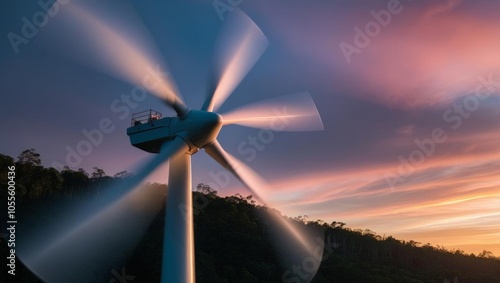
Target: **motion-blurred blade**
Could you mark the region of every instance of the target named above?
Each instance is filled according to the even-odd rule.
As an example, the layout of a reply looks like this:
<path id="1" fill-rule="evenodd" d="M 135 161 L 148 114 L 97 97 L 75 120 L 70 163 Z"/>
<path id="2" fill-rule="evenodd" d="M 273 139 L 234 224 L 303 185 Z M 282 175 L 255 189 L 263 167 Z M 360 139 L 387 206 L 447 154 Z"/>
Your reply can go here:
<path id="1" fill-rule="evenodd" d="M 84 3 L 75 0 L 67 4 L 59 6 L 61 10 L 56 20 L 58 24 L 50 26 L 51 31 L 57 34 L 56 43 L 64 48 L 60 53 L 68 53 L 69 57 L 86 65 L 135 85 L 137 89 L 131 92 L 132 96 L 143 100 L 144 89 L 162 99 L 177 110 L 181 109 L 179 115 L 182 116 L 185 106 L 179 95 L 174 82 L 166 66 L 160 65 L 163 61 L 154 41 L 147 29 L 133 12 L 124 5 L 114 5 L 112 11 L 120 15 L 128 21 L 126 27 L 109 13 L 105 12 L 101 4 L 97 5 L 90 2 Z M 65 42 L 60 42 L 63 37 Z M 53 41 L 50 45 L 54 45 Z"/>
<path id="2" fill-rule="evenodd" d="M 209 94 L 201 110 L 212 111 L 217 110 L 225 101 L 236 88 L 255 64 L 268 46 L 268 40 L 259 28 L 249 17 L 239 10 L 237 8 L 226 22 L 225 30 L 221 32 L 222 37 L 219 42 L 223 48 L 219 48 L 219 53 L 217 57 L 218 65 L 218 82 L 213 84 L 216 87 L 214 92 Z"/>
<path id="3" fill-rule="evenodd" d="M 164 244 L 162 266 L 162 282 L 183 282 L 190 283 L 195 282 L 194 255 L 193 208 L 192 199 L 191 172 L 191 155 L 182 152 L 172 157 L 170 162 L 167 205 L 166 206 Z"/>
<path id="4" fill-rule="evenodd" d="M 97 201 L 83 208 L 73 208 L 80 213 L 71 213 L 74 217 L 65 217 L 57 215 L 50 215 L 51 218 L 40 219 L 45 222 L 49 219 L 63 218 L 46 231 L 34 231 L 25 239 L 19 239 L 18 255 L 25 265 L 45 282 L 107 282 L 114 276 L 110 273 L 112 269 L 120 270 L 123 266 L 123 261 L 133 249 L 142 236 L 152 219 L 161 208 L 164 202 L 164 191 L 148 188 L 141 188 L 138 184 L 156 168 L 177 152 L 185 152 L 188 148 L 182 139 L 174 139 L 163 146 L 161 152 L 142 168 L 136 176 L 109 187 Z"/>
<path id="5" fill-rule="evenodd" d="M 276 247 L 279 251 L 279 256 L 285 268 L 292 268 L 292 266 L 300 266 L 305 261 L 314 261 L 316 266 L 308 266 L 309 269 L 307 278 L 302 278 L 303 282 L 308 282 L 313 278 L 319 267 L 323 253 L 323 236 L 308 229 L 304 226 L 297 225 L 286 219 L 271 209 L 264 209 L 267 211 L 263 215 L 272 232 L 271 239 Z M 221 165 L 236 176 L 257 198 L 261 203 L 266 204 L 263 199 L 266 191 L 270 191 L 270 187 L 260 176 L 247 166 L 224 150 L 216 140 L 215 142 L 206 147 L 205 151 Z"/>
<path id="6" fill-rule="evenodd" d="M 269 99 L 244 106 L 223 114 L 224 125 L 236 124 L 249 127 L 268 129 L 276 131 L 320 131 L 324 129 L 322 121 L 316 106 L 309 93 L 305 92 L 296 94 L 278 97 Z"/>
<path id="7" fill-rule="evenodd" d="M 258 207 L 258 214 L 266 225 L 266 229 L 268 236 L 278 252 L 278 258 L 283 269 L 282 278 L 283 282 L 309 282 L 313 279 L 317 272 L 323 259 L 324 249 L 325 245 L 324 238 L 324 232 L 320 227 L 316 227 L 290 219 L 281 215 L 278 211 L 268 207 Z"/>
<path id="8" fill-rule="evenodd" d="M 208 154 L 223 167 L 229 171 L 245 185 L 259 201 L 263 202 L 263 198 L 265 195 L 266 189 L 270 187 L 266 182 L 259 177 L 255 172 L 232 156 L 224 150 L 217 140 L 205 148 L 206 153 Z"/>

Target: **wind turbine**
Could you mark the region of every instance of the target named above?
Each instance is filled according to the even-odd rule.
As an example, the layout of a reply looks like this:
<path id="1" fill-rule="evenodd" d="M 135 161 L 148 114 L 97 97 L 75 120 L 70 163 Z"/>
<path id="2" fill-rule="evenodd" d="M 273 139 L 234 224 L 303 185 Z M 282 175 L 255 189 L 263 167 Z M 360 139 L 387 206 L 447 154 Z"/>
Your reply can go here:
<path id="1" fill-rule="evenodd" d="M 264 202 L 265 184 L 254 171 L 226 152 L 217 139 L 219 133 L 223 126 L 232 124 L 269 129 L 276 120 L 287 120 L 285 131 L 314 131 L 323 129 L 321 118 L 309 94 L 305 93 L 276 98 L 242 107 L 223 115 L 216 112 L 231 94 L 261 56 L 268 45 L 268 41 L 262 32 L 250 18 L 240 11 L 235 10 L 233 25 L 237 26 L 237 32 L 228 32 L 226 43 L 232 42 L 221 65 L 219 75 L 214 83 L 215 89 L 208 93 L 201 109 L 197 110 L 189 108 L 183 101 L 173 85 L 173 81 L 158 77 L 153 78 L 154 82 L 160 85 L 151 92 L 159 97 L 176 112 L 177 116 L 157 119 L 151 115 L 149 121 L 142 123 L 134 123 L 127 130 L 132 145 L 145 151 L 157 154 L 155 158 L 142 169 L 128 186 L 128 191 L 146 178 L 148 174 L 165 162 L 170 159 L 162 267 L 162 282 L 195 282 L 192 185 L 191 174 L 191 156 L 203 149 L 207 154 L 244 184 L 260 201 Z M 74 20 L 79 20 L 92 30 L 95 37 L 111 39 L 107 41 L 96 41 L 98 46 L 96 50 L 107 57 L 111 57 L 118 73 L 132 83 L 140 82 L 137 64 L 149 65 L 148 56 L 129 42 L 126 38 L 104 22 L 77 5 L 68 7 L 72 12 Z M 27 260 L 27 266 L 40 275 L 56 272 L 45 260 L 51 258 L 49 254 L 54 252 L 67 253 L 77 239 L 77 235 L 84 234 L 85 227 L 78 227 L 44 250 L 33 261 Z M 296 244 L 292 249 L 311 249 L 301 232 L 288 222 L 274 219 L 274 224 Z M 83 224 L 93 227 L 93 221 L 101 216 L 97 216 Z M 278 102 L 284 102 L 284 112 L 279 112 Z M 52 277 L 54 282 L 68 280 L 61 277 Z M 45 279 L 52 282 L 48 274 Z"/>
<path id="2" fill-rule="evenodd" d="M 200 110 L 189 109 L 178 96 L 173 100 L 164 100 L 177 112 L 177 117 L 168 117 L 133 126 L 127 130 L 132 145 L 151 153 L 158 153 L 162 151 L 167 151 L 171 153 L 167 204 L 164 242 L 162 282 L 195 282 L 193 216 L 191 170 L 191 156 L 202 149 L 217 162 L 233 174 L 262 201 L 261 196 L 249 179 L 248 174 L 244 174 L 237 169 L 243 165 L 235 162 L 233 157 L 229 156 L 217 140 L 217 136 L 225 123 L 223 117 L 214 111 L 222 104 L 256 60 L 249 60 L 249 52 L 256 52 L 245 46 L 246 42 L 242 42 L 231 61 L 225 72 L 220 79 L 214 92 L 209 94 Z M 296 110 L 292 113 L 288 113 L 286 117 L 280 117 L 275 114 L 269 113 L 265 116 L 249 117 L 242 117 L 229 123 L 247 122 L 268 123 L 275 119 L 310 119 L 311 113 L 304 113 Z M 265 37 L 249 18 L 246 18 L 249 32 L 257 32 L 249 37 L 265 42 Z M 317 112 L 312 114 L 316 122 L 322 123 Z M 303 96 L 304 103 L 308 101 L 308 96 Z"/>

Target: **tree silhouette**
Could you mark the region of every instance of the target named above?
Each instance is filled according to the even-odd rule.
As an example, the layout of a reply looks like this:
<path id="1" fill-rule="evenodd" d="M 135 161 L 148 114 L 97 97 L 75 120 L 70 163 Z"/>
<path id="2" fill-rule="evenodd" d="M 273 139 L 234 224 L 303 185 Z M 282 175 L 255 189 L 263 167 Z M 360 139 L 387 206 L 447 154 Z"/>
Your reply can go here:
<path id="1" fill-rule="evenodd" d="M 464 253 L 461 249 L 448 250 L 442 246 L 422 245 L 414 240 L 402 241 L 390 236 L 380 236 L 368 229 L 350 229 L 345 222 L 332 221 L 330 225 L 321 220 L 311 221 L 305 215 L 289 219 L 299 225 L 321 229 L 325 236 L 323 256 L 318 272 L 312 282 L 432 282 L 439 283 L 448 281 L 466 283 L 487 282 L 500 283 L 500 259 L 486 249 L 477 255 Z M 194 188 L 193 199 L 195 205 L 194 222 L 195 233 L 200 236 L 195 238 L 197 282 L 283 282 L 283 275 L 286 271 L 279 263 L 275 248 L 271 244 L 268 222 L 258 217 L 263 213 L 279 212 L 272 208 L 257 205 L 251 196 L 237 195 L 222 197 L 208 185 L 201 183 Z M 121 181 L 130 174 L 124 170 L 113 177 L 106 176 L 104 171 L 96 166 L 91 176 L 81 168 L 75 171 L 65 166 L 62 171 L 42 167 L 40 157 L 35 150 L 30 149 L 21 153 L 16 163 L 12 157 L 0 154 L 0 180 L 6 185 L 7 166 L 16 165 L 16 212 L 24 214 L 22 223 L 28 223 L 31 218 L 36 218 L 40 211 L 50 219 L 62 218 L 69 212 L 61 210 L 61 205 L 71 211 L 80 198 L 98 197 L 99 189 L 114 181 Z M 158 214 L 129 260 L 125 263 L 128 273 L 136 276 L 138 282 L 160 282 L 164 219 L 164 211 Z M 21 262 L 16 274 L 17 282 L 39 282 Z M 148 184 L 149 188 L 166 190 L 166 184 Z M 0 252 L 8 253 L 4 240 L 0 238 Z M 2 188 L 1 204 L 5 204 L 7 190 Z M 304 282 L 293 276 L 287 282 Z M 107 282 L 108 278 L 104 278 L 101 282 Z"/>
<path id="2" fill-rule="evenodd" d="M 104 170 L 95 166 L 93 168 L 94 172 L 92 172 L 91 177 L 91 179 L 99 179 L 105 177 L 106 175 Z"/>
<path id="3" fill-rule="evenodd" d="M 18 163 L 25 165 L 41 166 L 41 161 L 40 154 L 37 153 L 35 149 L 31 148 L 33 149 L 29 149 L 25 150 L 19 154 L 18 159 Z"/>
<path id="4" fill-rule="evenodd" d="M 117 173 L 113 176 L 114 178 L 123 179 L 129 178 L 134 176 L 134 174 L 127 171 L 121 171 Z"/>

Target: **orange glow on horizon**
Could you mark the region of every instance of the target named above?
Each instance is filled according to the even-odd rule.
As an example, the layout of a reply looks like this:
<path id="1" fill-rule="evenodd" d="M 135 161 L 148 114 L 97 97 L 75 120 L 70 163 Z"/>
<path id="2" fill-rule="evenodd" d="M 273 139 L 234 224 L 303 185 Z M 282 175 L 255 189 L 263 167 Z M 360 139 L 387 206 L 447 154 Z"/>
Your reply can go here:
<path id="1" fill-rule="evenodd" d="M 330 222 L 334 220 L 345 222 L 352 228 L 371 229 L 383 235 L 392 235 L 399 238 L 437 245 L 443 245 L 448 248 L 459 248 L 469 253 L 478 253 L 485 249 L 492 251 L 496 256 L 500 255 L 500 212 L 500 153 L 493 151 L 475 155 L 464 153 L 460 155 L 437 157 L 431 156 L 422 166 L 418 166 L 408 181 L 393 189 L 385 182 L 384 173 L 397 168 L 398 164 L 376 165 L 336 172 L 328 171 L 278 180 L 270 184 L 276 189 L 268 196 L 276 201 L 277 209 L 290 216 L 307 214 L 311 220 L 321 219 Z M 457 236 L 457 230 L 467 230 L 462 236 Z"/>

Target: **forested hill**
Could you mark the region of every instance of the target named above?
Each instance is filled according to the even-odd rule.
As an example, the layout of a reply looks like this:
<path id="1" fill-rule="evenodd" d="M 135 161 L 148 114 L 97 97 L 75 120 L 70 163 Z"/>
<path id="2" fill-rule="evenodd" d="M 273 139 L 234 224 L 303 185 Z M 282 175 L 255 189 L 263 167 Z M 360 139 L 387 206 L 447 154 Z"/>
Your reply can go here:
<path id="1" fill-rule="evenodd" d="M 324 254 L 319 270 L 312 282 L 435 282 L 439 283 L 448 282 L 472 283 L 485 282 L 500 282 L 500 259 L 487 251 L 476 255 L 415 242 L 398 240 L 390 236 L 382 237 L 369 230 L 352 230 L 343 222 L 326 223 L 320 220 L 310 221 L 305 217 L 297 217 L 292 220 L 299 224 L 320 229 L 325 236 Z M 269 230 L 264 222 L 258 215 L 267 208 L 256 205 L 251 196 L 245 197 L 240 195 L 221 197 L 207 185 L 199 184 L 194 190 L 194 199 L 203 205 L 195 207 L 195 245 L 197 282 L 215 283 L 220 282 L 307 282 L 309 274 L 300 266 L 291 270 L 283 270 L 278 263 L 275 250 L 269 239 Z M 58 213 L 54 204 L 63 201 L 67 203 L 77 202 L 80 198 L 99 197 L 100 190 L 114 182 L 125 180 L 133 175 L 126 172 L 121 172 L 112 177 L 106 175 L 104 171 L 96 167 L 90 175 L 82 169 L 75 171 L 65 167 L 62 171 L 41 166 L 40 156 L 33 150 L 26 150 L 16 159 L 0 154 L 0 181 L 2 188 L 0 204 L 3 210 L 7 205 L 7 167 L 14 164 L 16 168 L 16 211 L 28 217 L 42 207 L 47 213 Z M 164 208 L 156 217 L 138 246 L 124 265 L 132 279 L 126 282 L 159 282 L 160 277 L 164 216 Z M 35 276 L 22 266 L 17 266 L 15 282 L 38 282 Z M 117 282 L 110 273 L 108 278 L 99 278 L 96 282 Z M 166 185 L 150 184 L 153 188 L 166 190 Z M 6 278 L 5 264 L 2 264 L 0 278 Z M 2 255 L 7 254 L 7 246 L 2 238 Z"/>

